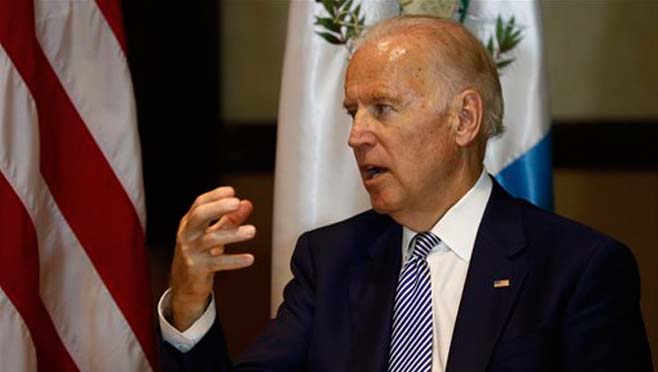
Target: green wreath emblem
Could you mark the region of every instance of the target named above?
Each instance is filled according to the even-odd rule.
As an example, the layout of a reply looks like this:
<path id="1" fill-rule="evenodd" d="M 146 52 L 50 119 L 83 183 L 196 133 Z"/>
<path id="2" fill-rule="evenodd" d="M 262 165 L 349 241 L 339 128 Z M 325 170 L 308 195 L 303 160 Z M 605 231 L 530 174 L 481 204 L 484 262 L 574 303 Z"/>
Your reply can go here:
<path id="1" fill-rule="evenodd" d="M 363 31 L 365 27 L 365 17 L 360 2 L 352 0 L 314 0 L 322 4 L 325 14 L 315 16 L 316 33 L 326 41 L 335 45 L 344 45 L 351 54 L 353 50 L 353 42 Z M 504 19 L 500 14 L 496 18 L 495 32 L 486 39 L 485 47 L 492 57 L 500 73 L 506 67 L 515 61 L 512 52 L 523 39 L 522 28 L 517 24 L 514 16 Z M 400 14 L 425 14 L 448 18 L 454 18 L 464 25 L 467 18 L 470 0 L 398 0 Z"/>

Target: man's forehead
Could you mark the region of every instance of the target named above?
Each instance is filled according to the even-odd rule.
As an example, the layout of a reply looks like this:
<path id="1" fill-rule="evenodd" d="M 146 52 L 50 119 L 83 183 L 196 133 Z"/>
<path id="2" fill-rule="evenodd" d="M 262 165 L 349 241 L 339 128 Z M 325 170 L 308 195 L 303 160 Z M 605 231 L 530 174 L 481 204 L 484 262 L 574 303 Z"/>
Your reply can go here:
<path id="1" fill-rule="evenodd" d="M 399 40 L 388 38 L 377 40 L 373 43 L 374 48 L 380 53 L 386 56 L 390 62 L 394 62 L 398 60 L 403 56 L 409 53 L 409 43 L 405 43 L 404 40 Z"/>
<path id="2" fill-rule="evenodd" d="M 420 83 L 427 79 L 431 63 L 426 52 L 414 41 L 407 37 L 401 36 L 391 36 L 384 38 L 378 39 L 361 46 L 354 55 L 349 64 L 345 81 L 345 88 L 349 89 L 350 85 L 363 83 L 371 80 L 376 81 L 384 87 L 389 86 L 394 89 L 402 78 L 409 83 L 415 84 L 410 80 L 416 80 Z"/>
<path id="3" fill-rule="evenodd" d="M 369 46 L 374 48 L 383 53 L 390 53 L 402 50 L 418 49 L 419 51 L 426 50 L 430 45 L 435 44 L 438 39 L 443 38 L 444 35 L 437 33 L 435 29 L 426 25 L 419 24 L 413 26 L 393 28 L 388 30 L 383 33 L 374 32 L 371 36 L 367 35 L 364 37 L 363 42 L 358 48 Z"/>
<path id="4" fill-rule="evenodd" d="M 396 34 L 389 34 L 367 41 L 358 48 L 355 55 L 366 53 L 369 54 L 378 54 L 384 57 L 389 58 L 394 60 L 417 49 L 421 49 L 417 38 L 411 37 L 409 35 L 394 33 Z"/>

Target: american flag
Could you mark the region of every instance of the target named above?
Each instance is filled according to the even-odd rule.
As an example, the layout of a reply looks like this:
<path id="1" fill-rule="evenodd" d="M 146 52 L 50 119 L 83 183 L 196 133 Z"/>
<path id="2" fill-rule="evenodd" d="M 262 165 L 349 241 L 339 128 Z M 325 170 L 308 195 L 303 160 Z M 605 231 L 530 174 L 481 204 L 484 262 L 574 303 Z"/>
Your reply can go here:
<path id="1" fill-rule="evenodd" d="M 145 213 L 136 112 L 126 57 L 126 46 L 119 0 L 0 0 L 0 371 L 152 371 L 156 365 L 150 290 L 144 237 Z"/>

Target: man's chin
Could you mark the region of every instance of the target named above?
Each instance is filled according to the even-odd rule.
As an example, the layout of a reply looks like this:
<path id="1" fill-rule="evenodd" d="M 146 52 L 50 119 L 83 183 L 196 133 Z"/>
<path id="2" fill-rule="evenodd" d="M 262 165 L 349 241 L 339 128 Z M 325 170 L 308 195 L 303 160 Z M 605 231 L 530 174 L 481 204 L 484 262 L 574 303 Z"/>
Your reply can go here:
<path id="1" fill-rule="evenodd" d="M 394 202 L 385 198 L 381 197 L 381 195 L 376 195 L 370 194 L 370 200 L 373 210 L 380 214 L 386 214 L 390 215 L 399 209 Z"/>

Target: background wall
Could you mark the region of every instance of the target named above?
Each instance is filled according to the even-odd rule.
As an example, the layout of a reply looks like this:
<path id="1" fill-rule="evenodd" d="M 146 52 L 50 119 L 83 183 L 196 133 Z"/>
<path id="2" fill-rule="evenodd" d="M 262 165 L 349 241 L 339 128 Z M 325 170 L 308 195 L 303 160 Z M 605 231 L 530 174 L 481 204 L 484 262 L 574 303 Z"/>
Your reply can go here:
<path id="1" fill-rule="evenodd" d="M 552 113 L 556 119 L 635 119 L 658 118 L 658 12 L 658 0 L 551 0 L 541 2 L 544 25 L 544 32 L 551 89 Z M 221 3 L 220 47 L 222 57 L 221 66 L 221 118 L 231 122 L 275 122 L 278 105 L 278 94 L 285 42 L 288 0 L 226 0 Z"/>
<path id="2" fill-rule="evenodd" d="M 220 116 L 226 121 L 246 124 L 266 122 L 275 123 L 278 106 L 278 98 L 287 26 L 288 1 L 278 0 L 230 0 L 221 2 L 220 35 L 220 47 L 222 58 L 220 66 L 221 74 Z"/>
<path id="3" fill-rule="evenodd" d="M 631 119 L 658 118 L 658 21 L 658 1 L 616 0 L 572 0 L 568 1 L 542 1 L 542 8 L 550 79 L 553 117 L 560 119 Z"/>
<path id="4" fill-rule="evenodd" d="M 626 243 L 633 249 L 641 270 L 643 312 L 653 351 L 655 366 L 658 371 L 658 180 L 656 150 L 658 113 L 658 1 L 637 1 L 583 0 L 579 1 L 543 1 L 542 7 L 551 92 L 551 109 L 555 124 L 555 195 L 557 212 L 598 229 Z M 206 133 L 208 150 L 202 154 L 213 160 L 195 165 L 194 172 L 204 172 L 197 180 L 187 171 L 193 186 L 177 186 L 164 170 L 147 185 L 150 209 L 159 215 L 150 219 L 154 292 L 154 301 L 166 287 L 176 222 L 196 192 L 220 183 L 233 184 L 242 196 L 255 202 L 256 209 L 251 222 L 258 226 L 258 237 L 254 242 L 230 248 L 253 252 L 256 256 L 255 267 L 239 272 L 222 273 L 217 276 L 218 309 L 224 323 L 232 352 L 237 355 L 268 322 L 274 140 L 280 78 L 285 41 L 288 2 L 280 0 L 223 0 L 216 11 L 216 39 L 209 37 L 214 46 L 203 45 L 202 50 L 217 51 L 215 71 L 219 73 L 217 86 L 212 79 L 197 91 L 197 96 L 207 93 L 218 103 L 205 104 L 205 110 L 217 110 L 189 128 L 179 127 L 171 133 L 193 133 L 188 141 L 184 135 L 165 145 L 145 147 L 145 169 L 161 169 L 146 161 L 156 162 L 160 154 L 179 147 L 195 149 L 194 139 Z M 140 105 L 140 126 L 157 129 L 158 124 Z M 177 19 L 174 9 L 170 14 L 156 8 L 151 0 L 140 0 L 162 18 Z M 142 142 L 156 141 L 155 129 L 142 130 Z M 158 120 L 167 121 L 165 113 L 172 108 L 160 106 Z M 200 9 L 190 18 L 207 16 L 208 9 Z M 182 87 L 170 93 L 177 97 L 187 94 Z M 196 30 L 189 37 L 197 37 L 213 31 Z M 170 182 L 162 192 L 158 176 Z M 146 39 L 159 37 L 156 27 Z M 193 80 L 203 82 L 201 71 Z M 178 187 L 185 191 L 182 196 L 175 193 Z M 189 159 L 199 161 L 199 156 L 193 155 Z M 211 58 L 197 53 L 196 58 Z M 167 161 L 176 161 L 171 153 Z M 157 56 L 164 51 L 150 51 Z"/>

